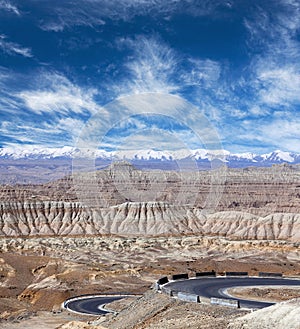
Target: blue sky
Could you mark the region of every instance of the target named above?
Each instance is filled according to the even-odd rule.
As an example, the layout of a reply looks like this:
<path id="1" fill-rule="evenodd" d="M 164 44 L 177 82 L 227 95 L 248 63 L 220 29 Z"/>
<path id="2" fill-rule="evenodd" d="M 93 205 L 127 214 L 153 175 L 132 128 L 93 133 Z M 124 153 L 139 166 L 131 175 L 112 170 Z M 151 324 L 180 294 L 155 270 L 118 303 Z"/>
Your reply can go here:
<path id="1" fill-rule="evenodd" d="M 195 105 L 217 131 L 225 149 L 234 152 L 268 152 L 277 149 L 300 152 L 300 1 L 292 0 L 203 0 L 199 1 L 185 0 L 83 0 L 79 1 L 49 0 L 0 0 L 0 147 L 35 145 L 43 147 L 74 146 L 80 133 L 87 122 L 94 116 L 99 114 L 108 103 L 124 96 L 148 92 L 177 95 Z M 136 116 L 128 123 L 112 128 L 106 146 L 111 149 L 123 139 L 137 134 L 139 147 L 149 147 L 149 135 L 144 143 L 139 128 L 156 130 L 165 130 L 165 120 L 149 120 Z M 184 141 L 191 148 L 201 147 L 188 128 L 172 122 L 167 129 L 169 135 L 175 132 L 185 136 Z M 131 148 L 136 146 L 131 139 Z"/>

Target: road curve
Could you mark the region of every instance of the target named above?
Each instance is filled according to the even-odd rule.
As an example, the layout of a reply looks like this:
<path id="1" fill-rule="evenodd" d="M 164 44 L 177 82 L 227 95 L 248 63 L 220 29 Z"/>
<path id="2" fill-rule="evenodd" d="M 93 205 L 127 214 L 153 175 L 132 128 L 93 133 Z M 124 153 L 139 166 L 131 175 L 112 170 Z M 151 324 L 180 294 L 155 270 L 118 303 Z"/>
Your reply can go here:
<path id="1" fill-rule="evenodd" d="M 71 311 L 83 314 L 92 315 L 104 315 L 110 312 L 103 309 L 104 305 L 112 302 L 118 300 L 122 299 L 129 296 L 87 296 L 85 297 L 80 297 L 77 299 L 73 299 L 65 301 L 64 306 L 67 309 Z"/>
<path id="2" fill-rule="evenodd" d="M 248 277 L 221 277 L 207 278 L 203 277 L 193 279 L 176 281 L 166 284 L 163 286 L 170 289 L 174 292 L 185 292 L 209 298 L 214 297 L 219 298 L 223 298 L 240 301 L 240 307 L 249 308 L 264 308 L 272 305 L 276 303 L 258 301 L 235 298 L 225 293 L 226 289 L 236 287 L 265 286 L 300 286 L 300 280 L 295 279 L 277 278 Z"/>

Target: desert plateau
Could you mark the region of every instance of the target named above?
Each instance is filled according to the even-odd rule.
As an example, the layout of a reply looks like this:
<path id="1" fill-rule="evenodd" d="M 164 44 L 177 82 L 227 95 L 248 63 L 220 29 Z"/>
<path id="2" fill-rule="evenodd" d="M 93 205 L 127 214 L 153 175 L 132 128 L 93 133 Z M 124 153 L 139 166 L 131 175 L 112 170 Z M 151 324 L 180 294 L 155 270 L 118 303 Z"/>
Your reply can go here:
<path id="1" fill-rule="evenodd" d="M 259 272 L 280 273 L 288 277 L 300 277 L 300 170 L 298 165 L 279 165 L 267 168 L 226 169 L 218 173 L 226 176 L 212 185 L 212 171 L 201 171 L 195 180 L 195 173 L 166 171 L 157 172 L 140 170 L 122 162 L 115 164 L 95 173 L 98 180 L 99 195 L 104 195 L 111 204 L 104 208 L 86 206 L 85 202 L 98 199 L 97 190 L 85 186 L 86 191 L 83 198 L 83 184 L 75 185 L 90 180 L 90 174 L 81 173 L 40 185 L 1 185 L 0 221 L 1 327 L 6 328 L 129 328 L 244 328 L 247 322 L 250 328 L 269 328 L 260 326 L 258 319 L 279 316 L 281 321 L 276 328 L 285 328 L 284 323 L 290 322 L 291 311 L 298 320 L 300 290 L 290 287 L 233 289 L 237 296 L 277 302 L 275 306 L 257 311 L 257 317 L 252 318 L 247 309 L 234 309 L 222 306 L 189 303 L 171 298 L 153 290 L 154 283 L 161 277 L 183 272 L 193 276 L 197 272 L 216 271 L 220 276 L 229 271 L 246 272 L 255 277 Z M 72 313 L 60 307 L 67 298 L 86 294 L 130 294 L 135 296 L 111 303 L 108 307 L 117 313 L 98 317 Z M 214 198 L 219 197 L 216 209 L 206 209 L 207 197 L 212 189 Z M 191 193 L 197 194 L 197 198 L 191 206 L 187 202 Z M 136 201 L 139 189 L 144 200 Z M 177 190 L 181 192 L 179 203 Z M 124 198 L 125 193 L 133 199 Z"/>

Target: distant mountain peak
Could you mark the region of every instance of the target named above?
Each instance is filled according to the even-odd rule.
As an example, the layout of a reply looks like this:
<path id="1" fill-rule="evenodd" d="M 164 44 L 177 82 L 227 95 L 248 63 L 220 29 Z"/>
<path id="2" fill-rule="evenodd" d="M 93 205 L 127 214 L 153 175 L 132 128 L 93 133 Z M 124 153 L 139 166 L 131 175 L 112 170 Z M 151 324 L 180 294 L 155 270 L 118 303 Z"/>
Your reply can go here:
<path id="1" fill-rule="evenodd" d="M 0 159 L 12 159 L 10 160 L 27 159 L 31 160 L 40 159 L 44 160 L 61 158 L 70 160 L 74 158 L 95 158 L 103 160 L 117 161 L 118 165 L 131 165 L 131 162 L 144 162 L 155 161 L 161 163 L 175 162 L 181 160 L 191 158 L 200 163 L 208 163 L 214 159 L 218 158 L 229 166 L 234 167 L 257 166 L 270 166 L 274 164 L 279 164 L 283 163 L 296 164 L 300 164 L 300 153 L 289 152 L 278 150 L 263 154 L 258 154 L 250 152 L 240 153 L 231 153 L 225 150 L 211 150 L 203 149 L 166 151 L 149 149 L 112 151 L 101 150 L 83 149 L 67 146 L 60 148 L 51 148 L 32 146 L 20 147 L 14 148 L 10 147 L 0 148 Z"/>

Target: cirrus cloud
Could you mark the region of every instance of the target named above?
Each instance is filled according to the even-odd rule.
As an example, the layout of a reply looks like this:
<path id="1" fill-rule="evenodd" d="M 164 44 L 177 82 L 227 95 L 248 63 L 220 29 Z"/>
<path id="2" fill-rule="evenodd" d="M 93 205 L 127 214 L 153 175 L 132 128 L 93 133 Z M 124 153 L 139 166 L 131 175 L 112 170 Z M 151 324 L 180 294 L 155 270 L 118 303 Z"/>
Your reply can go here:
<path id="1" fill-rule="evenodd" d="M 0 0 L 0 10 L 3 10 L 14 13 L 15 14 L 18 16 L 20 16 L 21 15 L 19 9 L 13 4 L 9 1 L 5 0 Z"/>
<path id="2" fill-rule="evenodd" d="M 4 35 L 0 35 L 0 49 L 5 53 L 6 53 L 10 55 L 20 55 L 24 57 L 30 58 L 34 56 L 33 55 L 31 49 L 26 47 L 22 47 L 22 46 L 18 44 L 13 42 L 7 41 L 7 37 Z"/>
<path id="3" fill-rule="evenodd" d="M 45 73 L 37 78 L 37 82 L 44 87 L 40 88 L 36 88 L 33 90 L 25 90 L 15 95 L 22 100 L 28 109 L 38 114 L 47 112 L 51 113 L 55 112 L 65 114 L 71 112 L 79 114 L 84 113 L 90 114 L 95 112 L 97 110 L 98 106 L 93 99 L 94 95 L 97 93 L 96 89 L 86 88 L 81 88 L 71 82 L 64 76 L 57 73 Z"/>

